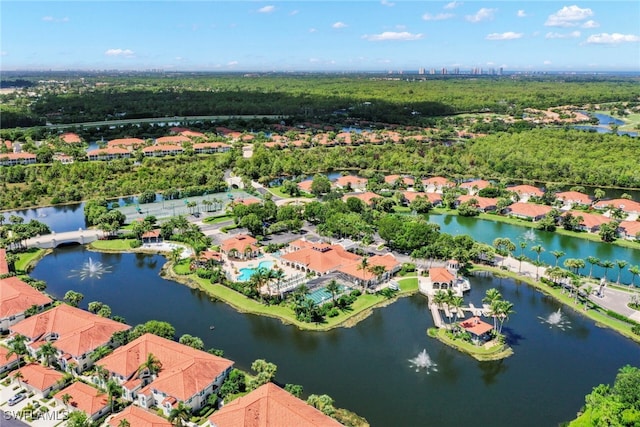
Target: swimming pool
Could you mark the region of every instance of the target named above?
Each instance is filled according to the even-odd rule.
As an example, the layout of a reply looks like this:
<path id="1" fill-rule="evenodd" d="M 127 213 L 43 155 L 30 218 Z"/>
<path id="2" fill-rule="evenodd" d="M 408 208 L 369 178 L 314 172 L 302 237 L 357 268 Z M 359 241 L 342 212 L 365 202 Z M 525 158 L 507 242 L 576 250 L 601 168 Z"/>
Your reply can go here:
<path id="1" fill-rule="evenodd" d="M 236 280 L 240 282 L 245 282 L 250 280 L 251 276 L 260 268 L 271 269 L 274 263 L 273 261 L 261 261 L 257 267 L 247 267 L 239 269 L 240 273 Z"/>

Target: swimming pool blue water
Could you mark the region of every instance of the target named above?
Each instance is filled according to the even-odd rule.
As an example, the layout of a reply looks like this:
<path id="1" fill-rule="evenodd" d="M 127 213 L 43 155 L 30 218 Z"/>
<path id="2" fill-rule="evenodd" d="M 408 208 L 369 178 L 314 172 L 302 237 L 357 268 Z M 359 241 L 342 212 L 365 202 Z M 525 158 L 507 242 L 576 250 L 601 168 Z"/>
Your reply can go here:
<path id="1" fill-rule="evenodd" d="M 241 268 L 239 271 L 240 273 L 236 281 L 243 282 L 249 281 L 251 277 L 256 271 L 259 268 L 272 269 L 274 262 L 272 261 L 261 261 L 258 265 L 258 267 L 252 268 Z"/>

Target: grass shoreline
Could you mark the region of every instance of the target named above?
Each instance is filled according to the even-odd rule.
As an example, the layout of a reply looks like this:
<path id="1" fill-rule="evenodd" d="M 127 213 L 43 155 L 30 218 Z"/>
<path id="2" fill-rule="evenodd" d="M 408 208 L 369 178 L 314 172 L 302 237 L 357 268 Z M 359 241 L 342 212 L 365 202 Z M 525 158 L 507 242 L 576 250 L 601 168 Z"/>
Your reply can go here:
<path id="1" fill-rule="evenodd" d="M 563 294 L 561 290 L 552 288 L 536 280 L 494 267 L 479 265 L 474 265 L 470 272 L 479 271 L 483 271 L 488 272 L 496 276 L 510 278 L 528 284 L 544 294 L 554 299 L 575 312 L 584 316 L 595 322 L 596 326 L 609 328 L 623 336 L 630 339 L 636 343 L 640 343 L 640 335 L 636 335 L 631 331 L 632 325 L 608 316 L 605 309 L 596 305 L 596 307 L 585 310 L 583 304 L 576 305 L 573 297 Z"/>
<path id="2" fill-rule="evenodd" d="M 481 347 L 474 346 L 473 344 L 463 342 L 460 340 L 454 340 L 447 336 L 445 328 L 429 328 L 427 331 L 427 335 L 438 340 L 444 344 L 470 356 L 479 361 L 493 361 L 505 359 L 513 355 L 514 353 L 512 348 L 505 344 L 500 345 L 496 345 L 488 349 Z"/>

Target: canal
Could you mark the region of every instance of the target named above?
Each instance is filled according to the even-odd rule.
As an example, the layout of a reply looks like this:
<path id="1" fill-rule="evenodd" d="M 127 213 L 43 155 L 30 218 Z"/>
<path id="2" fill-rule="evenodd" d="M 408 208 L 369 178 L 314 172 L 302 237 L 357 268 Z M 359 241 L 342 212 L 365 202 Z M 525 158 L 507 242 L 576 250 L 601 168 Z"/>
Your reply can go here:
<path id="1" fill-rule="evenodd" d="M 573 418 L 594 385 L 612 382 L 618 369 L 625 364 L 639 364 L 640 346 L 609 330 L 597 327 L 590 320 L 563 308 L 564 328 L 553 326 L 544 321 L 561 306 L 527 285 L 506 278 L 472 277 L 472 291 L 464 300 L 479 306 L 486 290 L 495 286 L 513 304 L 516 312 L 504 326 L 516 355 L 499 362 L 478 362 L 426 336 L 426 329 L 432 325 L 425 298 L 419 295 L 400 299 L 391 305 L 374 311 L 372 315 L 352 328 L 342 328 L 322 333 L 301 331 L 274 319 L 239 313 L 223 303 L 211 300 L 206 294 L 160 277 L 159 272 L 164 260 L 162 256 L 142 254 L 106 254 L 87 251 L 83 246 L 58 248 L 35 267 L 31 276 L 48 282 L 47 292 L 60 299 L 68 289 L 84 294 L 83 309 L 92 301 L 102 301 L 133 325 L 152 319 L 168 321 L 176 327 L 177 335 L 188 333 L 202 337 L 207 347 L 221 348 L 240 368 L 248 369 L 253 359 L 264 358 L 278 365 L 277 382 L 303 384 L 306 394 L 325 393 L 334 397 L 337 406 L 350 409 L 367 418 L 373 426 L 461 425 L 522 426 L 554 425 Z M 81 279 L 74 271 L 90 258 L 104 264 L 108 270 L 100 279 Z M 408 361 L 425 350 L 435 364 L 431 369 L 417 369 Z"/>

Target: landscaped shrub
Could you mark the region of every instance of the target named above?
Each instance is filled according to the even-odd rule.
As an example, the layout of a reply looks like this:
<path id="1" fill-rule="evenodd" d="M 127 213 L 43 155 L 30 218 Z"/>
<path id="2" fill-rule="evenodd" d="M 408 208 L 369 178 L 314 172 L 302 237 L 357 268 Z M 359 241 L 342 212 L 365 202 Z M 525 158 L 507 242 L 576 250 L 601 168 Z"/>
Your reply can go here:
<path id="1" fill-rule="evenodd" d="M 352 290 L 354 291 L 351 291 L 350 295 L 354 297 L 357 297 L 361 295 L 362 294 L 360 290 L 356 289 Z"/>
<path id="2" fill-rule="evenodd" d="M 624 322 L 635 326 L 639 326 L 640 324 L 637 322 L 619 313 L 609 310 L 607 310 L 606 313 L 608 316 Z"/>
<path id="3" fill-rule="evenodd" d="M 339 310 L 335 307 L 328 311 L 327 316 L 330 317 L 335 317 L 339 315 Z"/>
<path id="4" fill-rule="evenodd" d="M 138 248 L 142 246 L 142 241 L 138 239 L 131 241 L 129 244 L 131 248 Z"/>
<path id="5" fill-rule="evenodd" d="M 634 325 L 631 330 L 632 330 L 633 333 L 637 335 L 640 335 L 640 325 Z"/>
<path id="6" fill-rule="evenodd" d="M 412 272 L 415 272 L 416 268 L 416 267 L 415 263 L 403 263 L 402 266 L 401 270 L 401 274 Z"/>
<path id="7" fill-rule="evenodd" d="M 211 279 L 213 275 L 213 272 L 210 270 L 200 268 L 196 270 L 196 275 L 201 278 L 206 279 Z"/>

